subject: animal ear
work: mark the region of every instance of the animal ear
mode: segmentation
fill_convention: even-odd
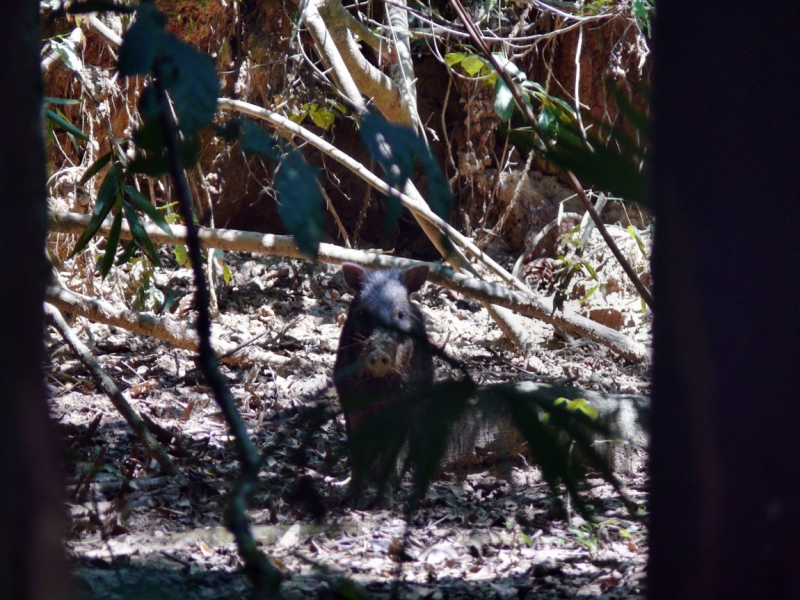
[[[418,291],[424,284],[426,282],[429,271],[429,267],[426,265],[419,265],[421,266],[412,267],[401,274],[400,279],[410,293]]]
[[[367,278],[368,274],[364,268],[358,265],[350,263],[342,263],[342,271],[346,282],[354,291],[361,291],[363,285]]]

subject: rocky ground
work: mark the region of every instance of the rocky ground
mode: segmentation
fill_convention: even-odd
[[[349,471],[341,452],[346,433],[340,416],[313,437],[306,466],[300,469],[289,457],[302,440],[293,409],[315,399],[336,400],[330,378],[338,339],[350,296],[337,267],[272,257],[227,254],[220,282],[214,336],[239,344],[256,339],[269,358],[257,364],[222,369],[252,436],[265,452],[260,488],[250,516],[263,550],[285,575],[285,597],[347,597],[342,577],[355,583],[373,597],[388,597],[394,584],[401,598],[643,598],[647,552],[645,472],[622,478],[623,490],[642,510],[637,521],[602,479],[589,477],[585,491],[593,518],[579,516],[542,482],[538,469],[522,460],[502,470],[480,470],[460,476],[445,471],[428,490],[419,509],[407,515],[408,481],[386,503],[362,505],[347,497]],[[71,324],[139,413],[156,423],[179,468],[179,476],[169,477],[144,455],[129,427],[54,330],[48,334],[51,405],[67,450],[69,528],[65,545],[72,562],[78,598],[229,598],[247,594],[248,587],[231,535],[223,528],[226,499],[239,470],[229,434],[190,353],[120,329],[76,319]],[[525,320],[536,341],[526,353],[512,348],[479,304],[466,296],[428,284],[415,297],[426,316],[431,341],[468,365],[476,382],[567,380],[584,389],[648,395],[648,365],[631,365],[595,343],[569,338],[544,324]],[[570,283],[570,306],[611,316],[628,337],[649,344],[649,315],[596,233],[581,256],[596,272],[584,271]],[[141,287],[143,266],[115,270],[104,283],[92,281],[93,293],[113,303],[129,302],[138,284],[139,300],[173,298],[174,318],[192,320],[191,274],[164,253],[166,267],[150,274],[150,287]],[[626,254],[645,270],[649,238],[643,230],[637,240],[622,228],[611,229]],[[322,494],[323,509],[295,502],[297,480],[302,477]],[[86,290],[85,276],[68,260],[61,275],[77,291]],[[525,272],[539,275],[543,293],[549,293],[546,263]],[[445,364],[439,363],[439,378],[448,376]],[[510,267],[514,257],[497,257]]]

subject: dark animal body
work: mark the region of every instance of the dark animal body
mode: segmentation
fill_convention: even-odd
[[[421,311],[411,302],[409,295],[422,287],[428,275],[428,266],[415,267],[405,270],[365,270],[361,266],[345,263],[343,267],[344,279],[355,292],[340,339],[333,376],[346,421],[348,433],[355,431],[367,418],[393,403],[430,385],[433,379],[433,361]]]

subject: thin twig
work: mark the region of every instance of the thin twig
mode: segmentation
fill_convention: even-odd
[[[181,215],[186,225],[186,239],[194,275],[199,345],[198,363],[234,438],[234,444],[243,466],[241,475],[232,490],[227,515],[228,525],[235,539],[257,597],[278,597],[282,575],[267,559],[257,546],[246,513],[248,501],[257,486],[261,459],[259,452],[249,437],[244,421],[239,413],[232,395],[220,373],[217,360],[211,344],[211,317],[209,307],[209,294],[203,266],[197,227],[194,222],[193,204],[186,177],[177,149],[178,137],[178,128],[167,103],[167,95],[160,72],[162,63],[157,61],[154,68],[155,72],[153,84],[162,108],[160,112],[160,121],[169,164],[169,171],[175,186]]]
[[[347,167],[366,182],[385,195],[393,193],[415,216],[440,229],[472,255],[483,263],[503,280],[524,292],[531,293],[526,286],[514,278],[501,266],[445,221],[433,213],[423,201],[418,201],[407,194],[391,190],[390,186],[360,163],[347,154],[307,129],[272,111],[242,101],[220,98],[217,103],[221,110],[236,111],[258,118],[266,120],[280,128],[304,139],[315,147]]]
[[[106,373],[92,355],[88,348],[80,341],[55,307],[49,304],[45,304],[45,316],[55,327],[80,360],[90,371],[103,391],[143,444],[157,461],[165,473],[171,476],[177,475],[178,470],[163,448],[148,429],[143,421],[130,405],[114,382]]]

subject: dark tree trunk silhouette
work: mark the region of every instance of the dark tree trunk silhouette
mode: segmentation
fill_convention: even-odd
[[[45,164],[41,117],[42,87],[39,66],[40,36],[38,4],[36,0],[0,2],[0,19],[6,26],[0,41],[0,83],[0,262],[0,594],[3,598],[33,600],[66,597],[66,582],[61,538],[65,522],[62,518],[62,474],[57,462],[52,425],[49,419],[43,373],[43,301],[48,273],[44,251],[46,228]]]
[[[795,238],[800,216],[797,179],[800,174],[800,35],[800,8],[791,3],[771,4],[766,11],[741,3],[721,6],[684,0],[659,4],[655,47],[654,128],[656,239],[653,267],[656,299],[652,452],[650,599],[794,598],[800,591],[800,410],[797,400],[800,321],[797,306],[799,248]]]

